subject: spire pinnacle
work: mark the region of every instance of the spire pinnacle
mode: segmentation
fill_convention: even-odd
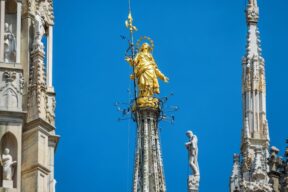
[[[255,24],[257,24],[259,19],[259,10],[257,2],[257,0],[249,0],[246,11],[246,16],[248,25]]]
[[[257,6],[257,0],[249,0],[249,4],[252,5]]]

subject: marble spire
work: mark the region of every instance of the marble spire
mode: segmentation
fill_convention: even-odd
[[[265,67],[265,62],[262,56],[260,33],[258,29],[259,13],[259,8],[256,0],[249,0],[246,7],[247,37],[246,52],[242,61],[242,83],[243,115],[242,132],[241,153],[239,157],[235,156],[234,157],[233,171],[230,180],[230,192],[240,191],[243,192],[253,192],[260,191],[271,192],[272,190],[268,177],[269,167],[267,163],[267,159],[269,156],[269,133],[268,122],[266,116],[266,90]],[[242,161],[238,164],[238,160]]]

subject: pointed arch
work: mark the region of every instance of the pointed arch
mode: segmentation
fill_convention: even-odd
[[[7,87],[9,88],[4,89],[0,97],[1,99],[0,103],[0,107],[7,109],[14,109],[18,108],[18,95],[16,91],[11,87]]]

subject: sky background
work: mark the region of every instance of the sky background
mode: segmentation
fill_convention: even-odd
[[[168,84],[161,83],[161,96],[166,96],[174,92],[174,96],[169,99],[168,105],[175,105],[180,108],[175,114],[176,122],[172,125],[168,122],[160,122],[162,151],[167,188],[169,192],[187,192],[188,160],[184,144],[187,140],[185,133],[189,128],[199,136],[199,160],[201,175],[200,191],[205,192],[214,191],[221,192],[228,191],[229,178],[232,170],[232,155],[240,151],[240,133],[242,125],[241,86],[241,59],[245,52],[246,36],[247,32],[244,12],[245,0],[137,0],[132,0],[134,23],[139,30],[135,35],[136,39],[144,35],[151,37],[155,43],[154,56],[159,67],[171,80]],[[127,0],[88,0],[84,1],[54,0],[55,18],[54,45],[54,84],[57,94],[57,133],[62,136],[57,151],[55,164],[56,168],[57,191],[122,192],[131,191],[133,168],[135,133],[135,124],[132,120],[121,121],[117,120],[121,115],[114,106],[115,102],[129,102],[128,89],[133,86],[129,78],[132,69],[124,60],[127,42],[121,39],[120,35],[129,36],[123,22],[127,19],[128,4]],[[285,140],[288,136],[287,120],[288,98],[287,54],[288,38],[288,0],[259,0],[260,12],[260,32],[264,57],[266,61],[267,87],[267,102],[268,118],[272,145],[279,146],[282,155],[285,147]]]

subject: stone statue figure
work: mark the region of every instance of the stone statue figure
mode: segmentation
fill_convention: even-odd
[[[139,51],[134,60],[134,62],[131,57],[126,58],[126,62],[127,60],[131,66],[134,66],[134,73],[130,77],[132,80],[136,78],[137,78],[137,82],[139,91],[139,97],[151,97],[155,94],[159,94],[160,92],[159,86],[158,79],[159,78],[165,82],[168,82],[169,79],[163,74],[161,72],[158,68],[158,67],[151,53],[152,49],[148,43],[143,43]]]
[[[194,176],[200,176],[198,161],[198,140],[196,135],[194,135],[192,131],[187,131],[186,134],[189,139],[189,140],[185,145],[188,151],[189,159],[189,166],[191,167]]]
[[[10,25],[7,23],[5,23],[4,28],[5,26],[4,33],[4,60],[6,63],[15,61],[16,51],[16,38],[12,31],[12,25]]]
[[[10,156],[10,151],[7,147],[6,149],[5,147],[4,152],[2,155],[2,159],[3,173],[3,180],[12,180],[13,174],[13,166],[18,162],[14,161],[13,160],[11,154]]]
[[[43,18],[41,16],[39,11],[36,11],[35,17],[34,30],[34,38],[33,47],[35,48],[39,48],[37,47],[43,48],[42,38],[45,33],[44,22]]]

